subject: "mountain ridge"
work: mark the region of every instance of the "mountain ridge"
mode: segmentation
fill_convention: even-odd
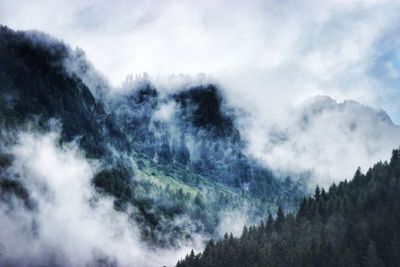
[[[0,63],[0,101],[1,135],[10,137],[2,142],[5,148],[15,141],[17,135],[10,134],[29,124],[28,131],[50,132],[55,124],[60,126],[60,144],[67,144],[75,141],[84,152],[87,158],[99,161],[100,168],[93,178],[91,183],[101,197],[105,196],[114,198],[114,208],[120,212],[127,213],[140,227],[142,239],[149,244],[163,247],[178,246],[180,240],[191,240],[191,222],[196,226],[197,232],[206,235],[215,235],[220,219],[220,210],[239,209],[246,206],[250,217],[258,218],[268,209],[275,209],[277,204],[284,201],[288,208],[302,196],[301,185],[289,180],[281,181],[269,170],[244,154],[238,132],[231,117],[224,113],[219,89],[213,85],[190,87],[166,96],[160,96],[156,88],[149,83],[144,83],[122,95],[112,95],[103,81],[91,88],[95,83],[85,84],[83,75],[96,75],[79,50],[75,53],[66,45],[40,33],[28,34],[24,32],[16,32],[6,27],[0,27],[0,54],[3,59]],[[7,176],[8,169],[14,167],[12,159],[4,171],[2,192],[8,192],[20,199],[24,194],[18,194],[22,189],[29,193],[29,182],[22,179]],[[173,124],[154,119],[154,114],[166,103],[171,103],[176,107]],[[187,216],[191,219],[185,224],[175,226],[175,220],[182,216]],[[89,72],[78,75],[81,68]],[[48,123],[55,118],[59,123]],[[68,66],[75,65],[74,69],[69,70]],[[46,37],[42,40],[38,40],[42,35]],[[78,59],[76,64],[70,60]]]
[[[304,198],[296,213],[285,214],[280,208],[274,218],[271,214],[257,226],[244,227],[241,236],[236,238],[227,233],[222,240],[216,242],[210,240],[202,253],[196,254],[192,251],[182,260],[177,263],[177,267],[227,266],[231,267],[238,266],[360,266],[397,266],[400,261],[397,253],[400,242],[398,232],[400,221],[399,207],[400,173],[400,149],[394,149],[390,162],[378,162],[364,174],[358,169],[351,181],[342,181],[338,185],[332,184],[327,192],[317,186],[313,196]]]

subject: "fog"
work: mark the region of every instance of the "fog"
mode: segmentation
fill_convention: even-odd
[[[96,96],[99,87],[107,87],[111,97],[115,95],[126,94],[135,90],[144,82],[150,81],[158,91],[161,97],[166,97],[170,94],[192,86],[213,83],[218,85],[224,98],[225,113],[231,114],[233,110],[236,117],[236,124],[247,143],[247,153],[256,158],[273,170],[278,177],[290,176],[295,179],[305,179],[311,189],[316,185],[328,187],[333,183],[352,178],[357,167],[361,167],[365,171],[376,162],[388,160],[391,154],[391,150],[400,146],[400,129],[388,114],[380,108],[350,99],[332,98],[326,95],[318,95],[306,98],[302,101],[277,102],[280,106],[269,105],[268,98],[259,97],[251,91],[241,90],[235,80],[225,83],[214,77],[203,75],[192,76],[188,75],[173,75],[163,78],[142,74],[127,78],[121,87],[114,87],[103,80],[91,65],[92,71],[83,73],[76,65],[76,55],[66,62],[66,69],[82,78]],[[176,107],[175,102],[164,100],[152,116],[152,120],[161,121],[167,125],[172,135],[176,134],[176,123],[173,119]],[[197,150],[192,148],[191,152],[192,156],[196,156]],[[247,88],[244,83],[242,88]]]
[[[400,6],[396,1],[360,1],[356,0],[302,1],[182,1],[54,1],[0,0],[0,22],[15,29],[35,29],[46,32],[77,48],[64,63],[69,74],[80,77],[97,99],[105,100],[128,93],[144,80],[152,81],[161,97],[191,85],[217,83],[223,93],[226,112],[237,111],[238,119],[235,123],[246,142],[246,153],[257,159],[281,178],[288,176],[306,180],[311,189],[317,185],[328,187],[331,183],[351,178],[358,166],[364,171],[377,161],[389,159],[391,150],[400,145],[400,113],[398,40],[398,13]],[[49,264],[53,266],[89,266],[97,263],[122,266],[152,266],[173,265],[193,247],[201,249],[207,237],[194,235],[191,242],[181,243],[180,248],[162,249],[149,248],[141,241],[138,226],[123,212],[114,211],[113,200],[95,192],[90,183],[92,177],[99,169],[100,162],[86,159],[76,143],[61,144],[56,130],[45,134],[32,131],[23,131],[17,134],[17,142],[3,149],[14,158],[6,174],[9,179],[19,181],[28,189],[33,208],[29,210],[21,201],[13,197],[0,202],[0,265],[27,266]],[[141,111],[154,122],[164,122],[173,140],[180,139],[175,123],[177,108],[175,102],[164,99],[152,115],[145,108]],[[244,209],[222,211],[216,232],[221,237],[226,231],[238,236],[244,224],[253,223]],[[195,141],[187,138],[188,148],[193,159],[202,158]],[[43,40],[41,34],[30,33],[31,40],[54,43],[52,38]],[[175,223],[190,224],[187,218],[181,217]]]
[[[115,211],[112,204],[112,199],[106,198],[95,193],[89,181],[96,171],[98,163],[87,160],[74,143],[67,144],[60,146],[58,142],[59,136],[57,132],[42,134],[31,132],[21,132],[18,136],[18,143],[8,148],[7,153],[13,156],[13,162],[6,175],[11,179],[20,181],[27,189],[34,206],[33,211],[28,211],[21,201],[14,197],[0,204],[0,265],[18,266],[89,266],[102,263],[105,267],[109,265],[128,266],[153,266],[174,265],[177,260],[190,251],[189,247],[199,248],[201,239],[197,239],[199,243],[182,244],[181,249],[156,249],[147,247],[140,239],[138,230],[133,221],[128,218],[127,213]]]
[[[398,2],[389,0],[379,1],[340,0],[320,1],[233,1],[123,1],[53,1],[43,0],[34,2],[22,0],[14,1],[0,0],[0,22],[17,29],[39,29],[82,49],[76,50],[74,57],[67,64],[70,71],[77,73],[83,72],[82,63],[88,57],[93,64],[80,76],[90,88],[108,87],[116,91],[131,87],[132,77],[139,73],[145,73],[161,92],[176,89],[187,83],[210,81],[218,83],[223,89],[230,105],[240,108],[250,114],[244,124],[254,130],[247,135],[252,137],[250,146],[266,151],[264,143],[268,142],[268,132],[278,124],[284,128],[289,127],[292,110],[311,97],[318,95],[327,95],[340,102],[351,99],[378,109],[384,109],[397,124],[400,118],[399,87],[398,40],[397,36],[399,23],[396,18],[400,7]],[[319,119],[317,125],[304,135],[318,145],[301,138],[290,139],[300,147],[310,146],[324,148],[306,154],[305,163],[294,159],[299,157],[291,145],[275,147],[267,156],[250,148],[251,152],[273,167],[291,169],[300,166],[337,179],[349,178],[350,171],[359,165],[366,167],[379,159],[386,159],[398,135],[382,134],[377,141],[382,151],[364,152],[368,134],[364,132],[350,133],[346,135],[341,132],[329,139],[324,132],[329,120]],[[360,158],[349,156],[345,167],[334,159],[342,154],[349,155],[365,155]],[[331,155],[322,163],[313,155],[320,153]],[[167,118],[170,108],[158,111],[156,115]],[[337,144],[343,152],[330,153],[332,145]],[[335,114],[338,120],[346,120],[347,114]],[[287,154],[289,159],[287,163],[278,154]],[[91,90],[96,94],[102,90]]]
[[[394,124],[385,112],[381,110],[376,110],[353,101],[337,102],[328,96],[318,96],[291,108],[281,120],[275,123],[263,121],[254,117],[248,120],[243,128],[249,141],[248,152],[260,159],[282,176],[290,175],[307,180],[311,189],[318,185],[328,188],[332,183],[352,179],[357,167],[361,167],[362,171],[366,171],[377,162],[391,159],[391,150],[400,146],[400,127]]]
[[[399,123],[398,86],[399,73],[398,64],[398,20],[399,2],[389,0],[358,0],[300,1],[216,1],[130,1],[122,0],[112,1],[54,1],[0,0],[0,22],[16,29],[39,29],[83,49],[94,64],[117,87],[125,80],[126,75],[146,72],[155,77],[183,73],[194,75],[204,73],[212,75],[228,88],[233,98],[260,108],[263,115],[272,118],[278,116],[290,105],[299,103],[314,95],[328,95],[340,101],[353,99],[385,110]]]

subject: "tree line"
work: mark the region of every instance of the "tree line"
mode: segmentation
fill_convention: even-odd
[[[258,226],[245,226],[241,236],[237,238],[227,234],[223,239],[217,242],[210,240],[202,253],[196,254],[193,251],[182,260],[178,262],[177,267],[225,267],[297,266],[400,266],[400,150],[393,150],[390,162],[378,162],[363,175],[359,167],[352,180],[331,185],[328,191],[317,186],[314,195],[303,199],[297,212],[285,214],[282,208],[278,209],[276,216],[269,215],[267,219]]]

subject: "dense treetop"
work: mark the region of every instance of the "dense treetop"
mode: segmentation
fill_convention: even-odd
[[[333,184],[328,191],[317,187],[313,197],[304,198],[296,214],[284,214],[281,208],[274,217],[270,215],[266,220],[257,226],[244,227],[242,234],[238,239],[226,234],[223,240],[216,242],[210,240],[202,253],[198,254],[191,253],[178,263],[177,267],[214,267],[281,266],[400,266],[400,260],[399,252],[400,246],[400,150],[393,150],[390,162],[378,162],[364,174],[358,168],[352,181],[343,181],[337,185]]]

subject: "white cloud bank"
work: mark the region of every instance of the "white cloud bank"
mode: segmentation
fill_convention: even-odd
[[[11,148],[10,152],[14,157],[13,164],[9,172],[9,176],[22,182],[29,191],[31,197],[37,204],[36,210],[28,213],[23,207],[10,209],[3,201],[0,205],[0,266],[38,266],[42,264],[48,264],[54,266],[93,266],[95,261],[112,263],[116,263],[120,266],[154,266],[173,265],[189,251],[188,247],[177,250],[148,249],[139,239],[138,229],[125,213],[116,212],[113,208],[112,199],[97,198],[90,184],[90,180],[96,169],[96,163],[88,161],[74,145],[61,147],[57,145],[58,135],[53,133],[45,135],[25,133],[19,135],[19,143]],[[18,206],[18,201],[13,204]]]
[[[284,175],[297,175],[302,174],[305,179],[310,181],[309,186],[313,189],[318,184],[327,188],[334,182],[352,179],[358,165],[365,172],[378,161],[390,160],[392,149],[400,147],[400,127],[393,124],[385,112],[373,109],[353,101],[347,101],[340,103],[326,96],[317,96],[289,111],[286,117],[277,123],[266,123],[256,118],[250,119],[245,132],[249,141],[249,152],[265,162],[274,170]]]
[[[365,168],[378,160],[388,158],[391,149],[397,146],[397,131],[384,133],[385,126],[378,137],[371,136],[367,128],[376,127],[361,114],[334,113],[320,118],[305,131],[298,130],[288,121],[287,114],[291,107],[315,95],[328,95],[341,102],[346,99],[352,99],[387,111],[396,123],[400,123],[400,50],[399,20],[400,2],[393,0],[328,0],[288,1],[266,0],[245,1],[211,0],[200,1],[124,0],[107,1],[49,0],[0,0],[0,22],[17,29],[37,29],[45,31],[73,45],[83,48],[96,67],[115,84],[121,84],[126,74],[147,72],[154,77],[174,73],[210,73],[225,89],[229,102],[242,107],[254,116],[252,131],[248,135],[251,139],[252,151],[274,168],[294,168],[307,169],[311,167],[322,176],[331,177],[322,183],[350,177],[358,164]],[[267,127],[286,124],[283,128],[289,127],[290,141],[271,147]],[[356,121],[356,116],[361,116],[365,130],[358,130],[352,133],[342,132],[341,124],[350,119]],[[373,143],[381,149],[370,150]],[[336,123],[332,130],[326,133],[332,123]],[[305,151],[299,156],[298,149]]]
[[[153,76],[175,73],[208,73],[219,79],[228,90],[235,93],[232,98],[260,108],[265,116],[271,117],[278,116],[286,106],[318,94],[329,95],[341,101],[348,97],[387,110],[396,121],[400,122],[400,108],[398,104],[399,55],[398,18],[400,3],[394,0],[337,0],[279,1],[275,0],[235,1],[223,0],[215,1],[207,0],[203,1],[121,0],[112,1],[100,0],[57,0],[0,0],[0,22],[17,29],[39,29],[47,32],[85,50],[95,66],[115,84],[120,84],[127,74],[146,72]]]

